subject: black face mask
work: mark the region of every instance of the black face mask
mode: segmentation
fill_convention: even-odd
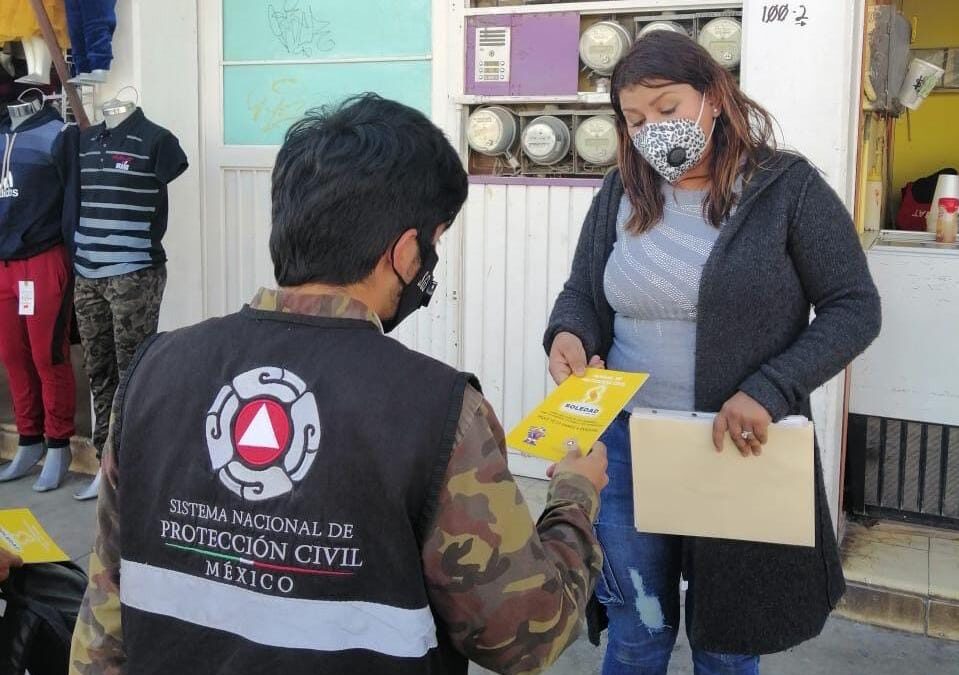
[[[438,283],[433,279],[433,273],[438,262],[438,255],[434,247],[430,246],[425,254],[421,251],[421,266],[417,274],[410,283],[406,283],[393,264],[393,270],[403,287],[395,315],[391,318],[382,322],[384,332],[388,333],[395,329],[400,323],[419,308],[428,306]]]

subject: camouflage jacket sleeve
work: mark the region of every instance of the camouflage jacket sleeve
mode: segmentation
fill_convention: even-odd
[[[440,492],[436,518],[423,547],[423,561],[431,604],[443,630],[462,653],[484,667],[499,673],[532,673],[548,667],[576,637],[589,598],[602,567],[602,554],[591,525],[600,505],[596,490],[585,478],[571,474],[558,474],[550,485],[545,511],[536,525],[507,465],[503,431],[489,404],[474,390],[468,387],[445,482]]]
[[[120,577],[120,536],[117,494],[117,470],[111,432],[105,444],[101,464],[102,474],[97,511],[98,529],[89,566],[89,584],[82,602],[72,642],[69,675],[119,675],[125,672],[125,655],[122,642],[119,589]]]

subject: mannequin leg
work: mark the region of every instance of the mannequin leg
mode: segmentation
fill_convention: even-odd
[[[111,283],[111,279],[88,279],[77,277],[74,298],[79,331],[84,357],[84,367],[89,378],[95,416],[92,441],[100,458],[109,428],[109,421],[114,395],[118,386],[117,349],[114,340],[115,331],[113,310],[105,292]]]
[[[95,76],[100,75],[104,76],[109,69],[113,58],[112,45],[112,40],[116,25],[115,0],[88,0],[83,9],[83,17],[86,48],[87,52],[86,56],[91,74]]]
[[[77,76],[83,73],[90,73],[86,55],[87,52],[83,25],[83,13],[82,0],[66,0],[65,5],[69,33],[71,44],[71,52],[73,64],[73,75]]]
[[[102,469],[97,471],[97,473],[92,482],[73,496],[79,501],[83,501],[97,498],[102,477]]]
[[[95,417],[93,435],[93,443],[97,451],[98,461],[102,453],[108,431],[113,399],[118,383],[117,357],[114,339],[115,330],[113,313],[105,292],[111,283],[111,279],[86,279],[79,276],[76,281],[75,301],[78,326],[84,353],[84,365],[90,381]],[[78,500],[94,499],[98,496],[100,471],[90,484],[75,495]]]
[[[58,246],[27,260],[35,284],[36,306],[34,315],[25,318],[34,365],[41,381],[44,416],[44,432],[47,438],[68,440],[75,434],[75,384],[70,357],[69,335],[73,301],[73,281],[65,248]],[[47,447],[57,447],[55,442]]]
[[[17,80],[18,83],[50,85],[50,70],[52,63],[52,57],[42,37],[32,37],[23,41],[25,53],[27,57],[28,71],[27,75]]]
[[[72,459],[72,453],[68,440],[66,446],[48,448],[41,473],[33,488],[36,492],[44,492],[57,489],[68,472]],[[50,441],[51,443],[64,441]]]
[[[7,373],[20,442],[15,459],[0,471],[0,481],[12,480],[23,476],[38,462],[44,453],[43,438],[44,417],[41,381],[34,365],[25,318],[18,314],[18,285],[20,280],[27,279],[26,261],[12,261],[0,266],[0,358]]]
[[[27,261],[35,285],[36,305],[33,315],[26,317],[26,321],[33,361],[41,382],[44,417],[44,428],[48,448],[43,469],[34,489],[41,492],[57,488],[70,467],[71,460],[70,439],[75,432],[74,420],[75,408],[75,382],[69,356],[69,324],[72,314],[73,284],[64,247],[59,246],[33,257]]]
[[[45,449],[42,442],[38,442],[28,445],[19,445],[13,461],[6,465],[0,473],[0,482],[6,482],[18,479],[28,474],[31,470],[39,461],[43,455]]]

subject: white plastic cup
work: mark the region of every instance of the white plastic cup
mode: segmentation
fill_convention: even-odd
[[[938,215],[936,239],[937,243],[955,244],[959,227],[959,199],[951,198],[946,197],[938,201]]]
[[[911,62],[904,81],[899,93],[899,100],[902,105],[911,110],[916,110],[935,87],[944,74],[944,69],[931,63],[918,58],[913,58]]]
[[[938,209],[939,200],[943,198],[959,198],[959,175],[953,174],[940,174],[929,211],[926,217],[927,232],[935,233],[937,231]]]

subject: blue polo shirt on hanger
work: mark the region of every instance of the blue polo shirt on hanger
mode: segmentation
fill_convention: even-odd
[[[115,128],[109,130],[104,123],[89,127],[80,137],[80,179],[81,197],[79,222],[75,236],[75,270],[84,278],[103,278],[125,274],[165,263],[167,258],[161,242],[167,227],[168,206],[167,185],[187,169],[188,163],[176,137],[168,130],[148,120],[138,107],[130,116]]]

